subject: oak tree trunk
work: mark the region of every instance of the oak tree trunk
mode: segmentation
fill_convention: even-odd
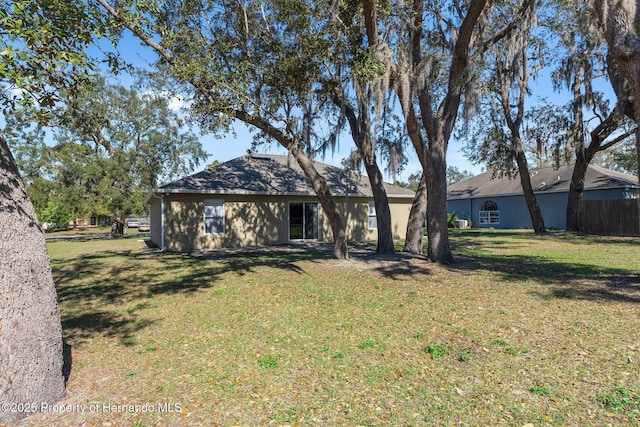
[[[378,165],[375,153],[375,143],[371,136],[371,122],[368,115],[370,95],[365,89],[363,85],[356,84],[356,90],[358,101],[358,111],[347,102],[341,89],[337,88],[333,89],[333,101],[336,106],[341,109],[349,124],[352,138],[357,148],[365,168],[371,187],[376,211],[377,229],[377,253],[394,253],[393,236],[391,217],[387,194],[384,186],[382,174]]]
[[[576,138],[579,142],[576,151],[576,158],[569,190],[566,217],[566,225],[567,231],[580,232],[581,203],[583,198],[585,178],[589,165],[598,152],[605,150],[624,140],[633,132],[632,130],[619,134],[614,138],[605,143],[605,140],[618,129],[624,114],[633,114],[634,109],[628,97],[628,93],[624,94],[618,93],[619,100],[616,106],[601,123],[590,132],[590,144],[585,148],[582,133],[580,139]],[[611,68],[608,69],[610,76],[612,72]],[[616,66],[612,62],[609,67]],[[617,80],[620,76],[617,77],[612,80]]]
[[[515,156],[516,162],[518,166],[519,174],[524,196],[530,215],[533,229],[536,234],[542,234],[546,232],[542,213],[533,190],[530,178],[528,165],[524,151],[522,149],[518,149]]]
[[[573,77],[572,84],[573,101],[572,105],[573,113],[573,125],[570,134],[574,144],[576,145],[576,159],[572,175],[568,196],[566,215],[566,227],[567,231],[579,232],[580,228],[580,211],[584,188],[584,181],[588,165],[591,159],[586,158],[586,148],[584,142],[585,137],[583,112],[584,98],[582,94],[582,78],[583,70],[580,66],[580,70],[575,72]]]
[[[9,411],[0,411],[0,424],[28,416],[31,409],[40,410],[42,404],[52,404],[65,395],[65,387],[63,373],[63,350],[61,326],[56,294],[43,232],[38,224],[34,210],[4,136],[0,134],[0,403],[9,405]],[[18,411],[25,403],[34,404],[25,411]]]
[[[372,97],[371,85],[360,81],[356,78],[354,83],[359,113],[358,119],[354,110],[345,111],[350,124],[352,135],[363,160],[372,190],[376,212],[377,230],[377,253],[384,254],[394,253],[393,234],[390,209],[381,171],[378,166],[375,153],[375,142],[372,138],[371,131],[371,121],[369,117],[370,102]],[[369,47],[369,51],[373,52],[380,42],[377,26],[376,6],[374,0],[363,0],[363,14]],[[344,94],[339,94],[335,101],[338,106],[344,107]]]
[[[112,216],[110,236],[111,239],[115,239],[122,238],[124,235],[125,218],[118,214],[113,214]]]
[[[403,250],[410,253],[417,254],[423,254],[423,225],[427,207],[427,190],[424,172],[419,183],[419,185],[413,200],[407,225],[405,244]]]
[[[576,156],[576,160],[573,171],[568,196],[566,216],[566,231],[577,232],[581,231],[580,219],[581,217],[581,203],[583,198],[585,177],[590,160],[585,157],[585,150],[579,150]]]
[[[389,254],[395,252],[393,240],[393,235],[391,215],[387,196],[381,172],[377,164],[374,155],[372,161],[370,155],[368,156],[363,156],[365,161],[365,167],[372,189],[376,212],[377,230],[377,248],[376,252],[382,254]]]
[[[425,176],[427,192],[427,229],[428,239],[427,254],[429,259],[440,264],[449,264],[453,262],[453,256],[450,249],[450,245],[448,236],[447,205],[446,159],[446,143],[443,141],[434,141],[431,145],[427,159],[427,167],[423,172]]]
[[[305,174],[310,180],[325,214],[331,226],[334,242],[333,253],[336,258],[341,259],[348,259],[347,238],[341,215],[325,179],[319,174],[311,161],[303,152],[297,144],[290,144],[285,148],[288,148]]]
[[[235,117],[245,123],[256,127],[274,139],[291,153],[304,173],[310,181],[331,227],[334,241],[333,253],[336,258],[341,259],[348,259],[347,239],[345,230],[341,215],[326,181],[323,176],[319,174],[313,163],[304,153],[297,141],[286,135],[262,118],[248,114],[244,111],[240,110],[234,110]]]
[[[594,5],[604,31],[604,35],[609,48],[609,54],[617,65],[621,73],[627,81],[629,86],[629,93],[633,102],[633,120],[640,126],[640,8],[636,0],[619,0],[614,2],[607,0],[595,0]],[[636,155],[640,165],[640,132],[636,132]],[[640,169],[639,167],[638,180],[640,185]],[[619,100],[621,95],[616,90]]]

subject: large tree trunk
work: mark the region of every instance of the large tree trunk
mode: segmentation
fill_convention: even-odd
[[[567,231],[578,232],[581,230],[580,222],[581,214],[581,203],[583,198],[585,177],[589,163],[585,156],[585,150],[583,149],[576,152],[576,160],[573,171],[568,196],[566,216],[566,227]]]
[[[352,135],[360,151],[371,186],[376,210],[377,230],[377,253],[385,254],[394,253],[393,234],[390,210],[387,196],[383,181],[382,174],[378,166],[375,154],[375,142],[372,138],[371,131],[371,122],[369,118],[370,101],[372,97],[370,89],[366,83],[360,82],[354,77],[355,89],[359,113],[359,117],[356,121],[354,111],[346,111],[352,130]],[[370,53],[374,52],[379,43],[375,2],[371,0],[364,0],[363,5],[363,12]],[[334,101],[340,106],[344,106],[345,102],[341,93]]]
[[[124,235],[125,218],[119,214],[113,214],[111,220],[111,225],[110,238],[115,239],[122,238]]]
[[[621,73],[626,79],[629,85],[629,92],[633,101],[633,120],[640,126],[640,8],[636,0],[619,0],[614,2],[607,0],[595,0],[595,9],[604,30],[604,35],[609,48],[609,53],[617,65]],[[640,132],[636,132],[636,151],[638,163],[640,166]],[[640,185],[640,169],[639,167],[638,179]],[[616,90],[619,100],[620,98],[619,91]],[[618,89],[615,84],[613,89]]]
[[[530,178],[528,165],[524,151],[520,147],[517,151],[515,156],[518,167],[520,178],[525,200],[530,214],[533,229],[536,234],[542,234],[546,232],[542,213],[533,190]]]
[[[376,212],[377,230],[377,248],[376,252],[380,254],[389,254],[395,252],[393,237],[392,223],[390,209],[386,192],[381,172],[376,162],[374,156],[373,162],[365,162],[365,167],[372,189]]]
[[[572,85],[573,101],[572,105],[573,113],[573,123],[570,135],[576,147],[576,159],[572,175],[568,196],[566,215],[566,227],[567,231],[579,232],[580,228],[580,212],[581,204],[584,188],[584,181],[589,161],[591,160],[586,158],[586,150],[584,142],[583,107],[584,103],[582,93],[582,72],[575,71],[573,78]]]
[[[337,205],[331,194],[325,179],[319,174],[311,161],[303,152],[298,144],[290,143],[287,147],[294,157],[305,174],[310,180],[325,214],[330,224],[332,230],[334,242],[333,253],[336,258],[341,259],[349,259],[345,228]]]
[[[419,157],[424,156],[422,163],[427,187],[427,214],[428,242],[427,255],[432,261],[442,264],[452,263],[453,259],[448,238],[447,206],[446,157],[449,138],[454,127],[458,111],[467,80],[466,76],[470,58],[470,50],[473,43],[473,30],[488,0],[472,0],[469,4],[466,15],[460,25],[457,38],[453,47],[448,82],[448,89],[436,112],[433,109],[433,92],[429,86],[416,81],[422,74],[417,70],[423,66],[421,51],[423,14],[423,1],[413,1],[414,19],[414,27],[410,34],[409,44],[411,55],[410,69],[416,74],[401,77],[413,82],[415,93],[399,94],[401,100],[413,102],[417,96],[422,126],[426,132],[428,144],[418,147],[413,137],[412,141]],[[410,134],[416,132],[412,130],[418,122],[413,110],[413,105],[402,106]]]
[[[584,191],[584,183],[588,167],[595,156],[598,152],[605,150],[621,141],[625,140],[633,132],[632,130],[618,135],[613,139],[605,143],[603,142],[619,127],[623,114],[634,111],[630,101],[626,96],[617,95],[621,97],[617,105],[601,123],[594,129],[590,132],[590,142],[586,149],[583,142],[579,142],[576,151],[576,159],[569,191],[566,216],[567,231],[580,232],[580,227],[581,203]],[[627,102],[623,102],[626,98]]]
[[[407,225],[405,244],[403,250],[410,253],[417,254],[423,254],[423,225],[427,207],[427,190],[425,176],[423,172],[415,197],[413,200]]]
[[[27,416],[30,412],[41,409],[43,404],[52,404],[65,395],[63,372],[63,350],[61,326],[56,294],[43,233],[37,222],[34,210],[4,136],[0,134],[0,401],[3,405],[0,415],[0,424]],[[36,406],[23,406],[32,403]],[[7,411],[4,405],[9,405]]]
[[[409,97],[410,93],[405,90],[405,83],[408,87],[408,75],[400,75],[397,80],[395,89],[403,112],[408,135],[417,155],[423,170],[419,185],[413,200],[408,221],[405,239],[405,245],[403,250],[410,253],[419,254],[423,254],[423,226],[427,208],[427,193],[425,169],[426,169],[426,147],[422,137],[421,128],[413,105]],[[419,45],[415,49],[419,52]]]
[[[428,241],[427,254],[429,259],[440,264],[449,264],[453,262],[453,257],[450,248],[448,233],[447,210],[446,154],[446,142],[442,141],[433,141],[428,151],[427,162],[427,167],[423,172],[425,176],[427,191],[427,221]]]
[[[348,121],[353,139],[364,165],[372,190],[376,212],[377,228],[377,253],[394,253],[393,236],[391,217],[387,194],[384,186],[382,174],[378,166],[375,151],[375,144],[371,136],[371,123],[369,119],[369,95],[363,86],[356,84],[356,90],[358,101],[358,112],[346,101],[341,88],[337,87],[333,90],[333,103],[342,110]]]

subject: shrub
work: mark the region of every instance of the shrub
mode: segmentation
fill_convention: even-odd
[[[455,226],[455,221],[458,221],[459,219],[459,218],[455,212],[453,212],[448,214],[447,219],[448,224],[448,228],[454,228]]]

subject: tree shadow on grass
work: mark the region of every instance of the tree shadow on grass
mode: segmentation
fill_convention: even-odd
[[[508,230],[486,229],[465,229],[461,230],[450,230],[450,236],[451,248],[455,251],[465,248],[489,245],[493,247],[511,248],[524,247],[528,246],[528,242],[533,239],[559,241],[571,247],[579,247],[597,245],[614,245],[617,247],[636,247],[640,242],[640,238],[636,237],[602,236],[590,235],[561,231],[552,231],[539,235],[534,234],[532,230]]]
[[[51,264],[61,310],[65,359],[63,374],[68,380],[72,367],[72,348],[98,336],[117,339],[120,345],[130,346],[135,344],[136,333],[160,320],[149,317],[149,313],[141,314],[140,310],[147,308],[152,304],[151,300],[156,296],[166,294],[173,295],[180,294],[187,295],[215,286],[223,274],[232,273],[241,277],[264,266],[305,274],[304,270],[296,263],[303,261],[319,262],[330,257],[332,253],[320,250],[273,252],[269,251],[243,252],[215,257],[191,254],[161,253],[153,251],[140,252],[130,251],[106,251],[82,255],[70,260],[53,259]]]
[[[386,278],[399,281],[426,276],[432,273],[432,265],[426,255],[418,254],[411,254],[406,252],[398,251],[392,254],[379,254],[375,252],[375,247],[357,245],[353,245],[351,252],[351,260],[355,261],[353,267],[356,269],[365,269],[370,271],[374,271]]]
[[[640,273],[617,268],[609,268],[592,265],[562,262],[532,255],[496,255],[485,252],[479,252],[471,256],[457,256],[457,262],[449,269],[459,271],[466,271],[483,270],[491,272],[496,275],[502,280],[509,282],[525,282],[530,279],[548,285],[545,292],[530,292],[541,298],[548,299],[559,298],[563,299],[622,302],[629,303],[640,303]]]
[[[451,246],[457,261],[451,268],[455,270],[485,270],[495,274],[504,281],[525,282],[530,279],[547,285],[545,292],[534,292],[537,297],[548,299],[558,298],[563,299],[640,303],[640,272],[626,269],[552,259],[536,253],[526,253],[531,240],[557,242],[561,243],[566,252],[576,252],[584,251],[585,247],[597,245],[604,248],[615,245],[617,251],[624,253],[626,247],[635,248],[638,244],[638,238],[627,238],[603,236],[586,236],[563,232],[551,232],[541,235],[519,230],[456,230],[452,233]],[[494,249],[507,250],[522,250],[520,255],[495,255]]]
[[[122,345],[129,345],[135,333],[154,323],[153,319],[141,319],[139,311],[147,306],[154,296],[165,294],[189,294],[215,286],[223,274],[230,273],[243,276],[263,266],[306,274],[297,263],[301,261],[319,262],[332,256],[331,252],[320,250],[301,251],[297,250],[276,251],[260,250],[212,255],[207,253],[197,254],[162,253],[154,251],[139,252],[123,250],[96,252],[65,260],[55,259],[51,263],[61,310],[61,319],[65,338],[69,343],[78,344],[98,335],[117,338]]]
[[[63,317],[62,323],[62,327],[66,337],[76,343],[82,342],[92,338],[97,335],[102,335],[108,337],[116,337],[121,345],[128,346],[132,344],[135,333],[153,323],[151,320],[139,320],[133,315],[128,316],[106,311],[97,311]]]

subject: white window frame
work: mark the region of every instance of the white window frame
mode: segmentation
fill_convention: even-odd
[[[479,211],[479,220],[480,224],[485,225],[500,224],[500,210],[493,210],[491,211]]]
[[[371,201],[372,202],[368,202],[368,229],[371,230],[377,230],[377,216],[375,206],[375,202]]]
[[[203,217],[205,234],[214,234],[212,235],[224,234],[226,225],[225,222],[225,208],[223,199],[204,199],[204,212]],[[208,218],[215,219],[221,219],[221,229],[214,229],[214,224],[216,223],[211,223],[211,227],[208,227],[207,222]]]
[[[479,215],[479,225],[499,225],[501,220],[500,215],[500,210],[498,204],[493,200],[488,199],[484,201],[480,206]]]

